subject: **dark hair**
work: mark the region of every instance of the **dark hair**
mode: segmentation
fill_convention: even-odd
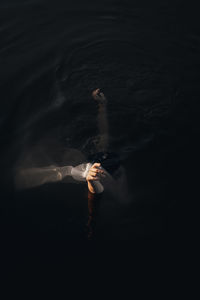
[[[118,154],[111,152],[98,152],[100,153],[93,154],[88,157],[90,158],[88,158],[91,163],[96,163],[94,162],[101,163],[102,167],[107,170],[110,174],[114,173],[120,166],[120,158]]]

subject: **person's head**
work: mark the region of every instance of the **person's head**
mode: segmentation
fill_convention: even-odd
[[[120,166],[120,157],[115,153],[109,152],[103,153],[105,152],[100,152],[96,154],[90,156],[89,159],[92,163],[98,162],[102,164],[100,165],[111,174],[113,174]]]

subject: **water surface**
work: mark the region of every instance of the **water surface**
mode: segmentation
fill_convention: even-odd
[[[69,159],[67,155],[69,147],[77,151],[77,156],[70,156],[74,164],[82,162],[94,149],[93,140],[97,133],[97,109],[90,96],[93,88],[101,87],[108,98],[108,115],[110,132],[111,150],[120,154],[127,173],[131,202],[118,203],[113,199],[104,197],[99,210],[97,223],[98,231],[97,240],[124,240],[133,241],[146,238],[166,238],[184,234],[185,223],[178,212],[185,211],[186,203],[193,203],[191,193],[195,185],[194,173],[197,160],[197,138],[199,131],[196,103],[198,99],[199,31],[196,13],[179,1],[152,1],[66,1],[11,1],[1,1],[0,35],[1,39],[0,55],[1,63],[1,109],[0,113],[1,139],[2,203],[4,233],[24,240],[24,236],[57,238],[64,242],[70,240],[85,241],[84,230],[88,215],[87,200],[87,190],[86,186],[60,183],[49,184],[33,189],[19,192],[15,190],[13,182],[15,165],[23,161],[31,165],[43,166],[53,163],[60,165],[68,163]]]

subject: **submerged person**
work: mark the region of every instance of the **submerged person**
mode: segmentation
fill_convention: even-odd
[[[109,147],[109,134],[107,114],[107,100],[104,94],[97,88],[92,93],[92,98],[97,102],[98,106],[98,112],[97,119],[98,123],[99,135],[96,144],[96,153],[92,156],[89,157],[90,163],[85,167],[89,170],[86,173],[86,179],[88,187],[88,209],[89,213],[88,224],[88,238],[93,239],[95,235],[96,219],[98,213],[98,209],[100,202],[101,196],[104,190],[105,189],[113,195],[120,200],[129,200],[129,196],[128,192],[126,176],[124,168],[121,165],[119,156],[115,153],[108,151]]]
[[[89,221],[88,219],[89,237],[91,238],[94,232],[96,216],[98,209],[99,201],[105,189],[112,194],[115,198],[124,202],[125,200],[129,199],[126,176],[124,168],[121,165],[119,156],[115,153],[109,151],[109,132],[107,114],[107,100],[103,92],[99,88],[92,91],[92,99],[95,100],[98,106],[97,122],[99,133],[95,141],[96,152],[88,157],[88,161],[75,166],[66,166],[60,167],[52,165],[52,166],[37,168],[28,168],[22,169],[17,173],[16,180],[16,186],[20,188],[32,188],[49,182],[68,181],[72,178],[77,182],[86,182],[88,189],[88,201]]]
[[[89,192],[93,194],[101,194],[105,189],[109,191],[113,194],[118,198],[123,198],[127,191],[126,181],[126,177],[124,169],[121,165],[119,156],[115,153],[109,151],[109,132],[107,114],[107,100],[103,92],[99,88],[92,91],[92,98],[97,102],[98,106],[98,112],[97,119],[99,134],[96,140],[96,152],[88,157],[89,162],[77,166],[71,170],[71,174],[74,179],[82,181],[86,180]]]
[[[31,188],[45,184],[45,183],[63,181],[67,182],[71,180],[70,178],[77,182],[87,182],[88,191],[93,194],[99,194],[103,192],[105,188],[114,193],[119,197],[122,191],[125,192],[125,188],[120,189],[120,186],[126,181],[124,169],[120,164],[119,156],[115,153],[108,151],[109,147],[109,133],[107,115],[107,100],[104,94],[97,88],[92,93],[92,97],[98,105],[97,122],[99,133],[95,140],[95,154],[90,155],[87,160],[84,156],[80,159],[85,161],[85,162],[75,166],[58,166],[52,165],[45,167],[41,167],[23,168],[21,165],[16,171],[15,181],[16,187],[22,189],[27,188]],[[69,153],[71,157],[80,155],[79,151],[71,149]]]
[[[107,116],[107,99],[101,90],[99,88],[92,91],[92,98],[97,102],[98,106],[98,113],[97,118],[99,134],[96,143],[96,153],[88,158],[91,162],[92,159],[93,164],[89,170],[87,174],[86,178],[88,185],[88,189],[92,194],[100,193],[105,189],[103,188],[113,182],[113,177],[109,176],[114,174],[115,172],[115,176],[117,170],[119,174],[120,160],[117,154],[108,151],[109,147],[109,132]],[[99,179],[102,186],[102,188],[99,183]],[[97,180],[97,185],[96,183]]]

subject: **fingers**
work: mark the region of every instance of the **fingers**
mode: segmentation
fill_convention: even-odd
[[[91,170],[89,173],[91,176],[97,176],[98,174],[98,172],[94,171]]]
[[[99,88],[97,89],[92,92],[92,96],[95,100],[99,101],[103,101],[104,104],[106,100],[106,98],[103,92],[102,93],[100,88]]]
[[[96,172],[97,173],[104,174],[104,172],[101,168],[101,164],[99,163],[94,163],[90,169],[91,172]]]
[[[100,180],[101,177],[105,177],[106,176],[104,170],[98,169],[102,166],[101,165],[100,163],[94,163],[90,169],[89,171],[86,179],[90,181],[91,180]]]
[[[99,163],[94,163],[91,168],[96,167],[101,167],[101,164]]]
[[[104,171],[102,170],[94,169],[90,169],[89,174],[93,175],[91,176],[95,176],[99,175],[104,174]]]
[[[105,171],[95,168],[91,168],[90,171],[91,172],[103,174],[104,172]]]
[[[99,174],[94,172],[90,172],[89,175],[90,176],[94,177],[98,177],[99,180],[101,177],[105,177],[105,174],[101,174],[103,173]]]
[[[88,180],[86,181],[96,181],[100,179],[98,176],[96,176],[88,175],[86,179]]]
[[[100,91],[99,87],[98,89],[97,89],[92,92],[92,96],[94,97],[98,96],[97,95]]]

